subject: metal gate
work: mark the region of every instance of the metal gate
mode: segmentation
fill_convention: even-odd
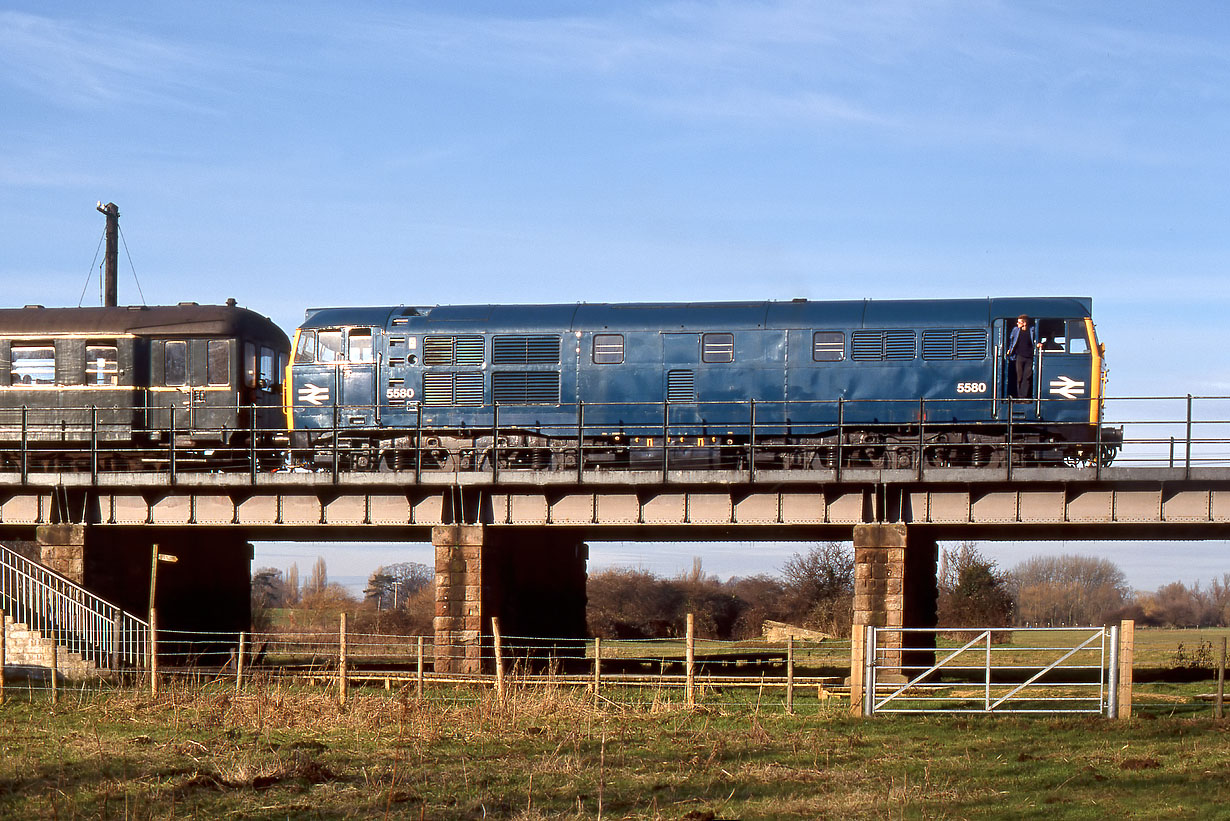
[[[880,713],[1090,713],[1117,717],[1118,651],[1118,627],[1047,628],[890,628],[867,626],[864,638],[864,716]]]

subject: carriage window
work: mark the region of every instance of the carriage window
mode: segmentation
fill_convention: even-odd
[[[317,361],[326,363],[339,361],[343,359],[342,350],[342,335],[340,330],[323,330],[318,332]]]
[[[50,345],[40,346],[13,345],[11,349],[11,381],[12,385],[55,384],[55,356],[54,347]]]
[[[315,361],[316,355],[316,331],[311,330],[309,331],[301,331],[297,343],[294,359],[295,364],[309,363]]]
[[[245,382],[247,387],[256,387],[257,383],[257,353],[255,344],[250,342],[244,342],[244,360]]]
[[[351,329],[348,335],[349,343],[348,358],[349,362],[361,363],[374,362],[371,330],[367,329]]]
[[[711,363],[728,363],[734,361],[734,350],[733,333],[708,333],[702,335],[702,362]]]
[[[117,348],[113,345],[87,345],[85,370],[86,376],[86,384],[98,386],[118,386]]]
[[[164,384],[168,386],[181,386],[187,384],[188,367],[187,362],[187,341],[167,341],[165,345],[164,368]]]
[[[813,361],[843,361],[845,353],[845,343],[844,332],[836,331],[818,331],[813,334]]]
[[[277,356],[277,371],[276,371],[278,382],[281,383],[284,381],[288,362],[288,354],[285,352],[279,352]]]
[[[624,360],[624,337],[619,334],[594,334],[593,339],[593,363],[598,364],[621,364]]]
[[[259,363],[260,371],[260,383],[261,387],[269,387],[277,384],[274,373],[275,356],[274,351],[270,348],[262,346],[260,350],[260,359]]]
[[[228,340],[209,340],[207,344],[207,385],[228,385],[230,381],[230,367],[229,344]]]

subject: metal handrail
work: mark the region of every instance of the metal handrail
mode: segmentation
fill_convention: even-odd
[[[13,621],[25,625],[70,652],[77,654],[100,669],[142,666],[146,657],[149,629],[147,622],[100,598],[74,582],[0,544],[0,610]]]
[[[553,440],[552,451],[568,455],[555,469],[573,470],[582,482],[587,469],[602,467],[601,449],[635,451],[640,468],[659,470],[668,482],[689,464],[682,457],[701,440],[719,457],[741,467],[750,483],[757,481],[764,454],[799,455],[789,467],[841,471],[862,444],[846,440],[851,433],[890,434],[894,452],[911,452],[918,479],[937,462],[942,447],[951,455],[973,454],[977,444],[944,434],[972,423],[959,421],[962,407],[989,406],[988,398],[860,399],[837,397],[831,400],[736,400],[687,403],[631,402],[499,407],[498,421],[488,407],[408,407],[402,434],[414,442],[475,431],[492,444],[474,443],[474,461],[460,470],[502,477],[508,454],[504,437],[518,434],[539,435]],[[127,409],[80,407],[0,409],[0,473],[19,473],[24,485],[38,472],[88,472],[94,483],[115,470],[169,473],[171,478],[191,472],[227,470],[248,472],[255,485],[259,474],[286,456],[287,429],[274,424],[278,408],[259,421],[260,406],[246,406],[249,416],[238,429],[186,425],[181,413],[163,412],[156,427],[133,433]],[[1103,422],[1123,431],[1116,465],[1183,468],[1185,474],[1210,465],[1230,466],[1230,396],[1182,396],[1166,397],[1105,397],[1098,421],[1036,422],[1011,414],[985,423],[989,434],[1011,444],[1007,470],[1023,465],[1018,456],[1045,445],[1026,439],[1042,424],[1084,452],[1083,463],[1101,472],[1105,444],[1120,445],[1118,433],[1112,441]],[[350,408],[372,410],[368,405],[327,406],[319,428],[305,428],[301,420],[293,430],[325,438],[324,459],[312,467],[344,473],[353,454],[349,440],[378,439],[390,429],[377,427],[351,428],[342,424]],[[420,450],[402,457],[399,468],[420,475],[434,469]],[[883,408],[912,409],[897,416],[910,421],[888,423]],[[541,470],[547,467],[537,461],[507,466],[512,470]],[[1041,400],[1045,416],[1048,408],[1070,400]],[[828,444],[803,441],[823,433]],[[597,444],[594,437],[610,437],[610,444]],[[505,458],[497,467],[490,457]]]

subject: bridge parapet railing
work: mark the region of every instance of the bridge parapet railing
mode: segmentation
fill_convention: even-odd
[[[143,412],[92,407],[0,409],[0,473],[22,477],[53,471],[101,474],[138,471],[170,475],[218,471],[247,473],[255,484],[258,473],[289,469],[337,474],[371,470],[394,471],[414,482],[428,472],[491,474],[575,473],[579,482],[592,471],[625,470],[659,471],[665,481],[680,471],[717,469],[735,472],[755,482],[760,471],[830,472],[839,478],[846,468],[910,469],[922,477],[930,469],[952,467],[1007,470],[1030,466],[1145,467],[1193,469],[1230,466],[1230,396],[1128,397],[1104,398],[1100,420],[1046,421],[1062,400],[1022,400],[1021,413],[974,425],[964,421],[988,399],[837,400],[800,402],[736,401],[674,403],[590,403],[533,408],[470,409],[460,429],[456,420],[428,422],[421,407],[410,413],[414,423],[394,426],[381,420],[364,428],[340,423],[346,418],[381,418],[378,406],[337,407],[333,424],[305,431],[317,440],[311,451],[290,448],[292,432],[279,425],[253,426],[261,416],[253,406],[240,415],[253,423],[245,429],[201,426],[189,413],[159,413],[152,428]]]

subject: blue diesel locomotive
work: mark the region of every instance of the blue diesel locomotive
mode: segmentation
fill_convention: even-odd
[[[727,467],[814,468],[838,465],[897,468],[926,464],[975,467],[998,464],[1081,464],[1114,458],[1119,431],[1101,426],[1105,350],[1096,339],[1089,298],[1038,298],[818,301],[656,304],[493,305],[316,309],[294,334],[292,360],[284,381],[292,450],[299,461],[332,461],[344,469],[466,470],[484,467],[553,469],[649,466],[667,460],[672,467]],[[1037,343],[1032,396],[1012,397],[1005,353],[1018,314],[1030,315]]]

